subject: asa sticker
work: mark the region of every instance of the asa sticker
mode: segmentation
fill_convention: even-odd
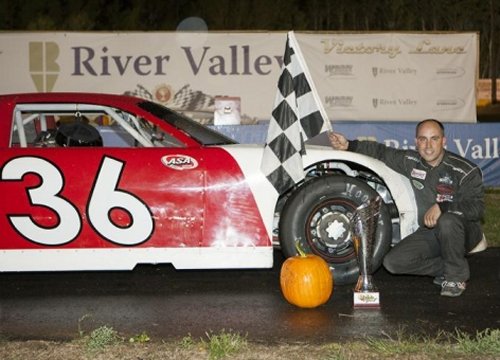
[[[193,158],[186,155],[176,154],[174,155],[166,155],[161,158],[162,163],[166,166],[172,169],[177,170],[185,170],[194,169],[198,167],[198,162]]]

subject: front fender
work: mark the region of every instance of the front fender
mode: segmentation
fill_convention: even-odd
[[[349,162],[357,164],[369,169],[382,179],[391,193],[395,204],[399,210],[401,239],[414,232],[418,228],[417,217],[417,208],[413,191],[409,179],[391,169],[381,161],[371,157],[362,154],[346,151],[334,150],[329,147],[319,146],[308,146],[306,155],[303,156],[303,162],[304,168],[318,163],[327,161],[344,162]]]
[[[364,155],[346,151],[339,151],[323,146],[308,146],[306,153],[303,157],[303,168],[316,164],[327,162],[349,162],[358,164],[371,170],[384,181],[392,196],[399,211],[401,239],[417,229],[417,210],[412,188],[408,179],[389,168],[383,162]],[[264,145],[248,145],[238,144],[222,146],[235,160],[239,165],[242,171],[255,199],[270,239],[272,239],[274,213],[279,195],[260,170]]]

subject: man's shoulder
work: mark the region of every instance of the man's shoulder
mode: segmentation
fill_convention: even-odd
[[[450,166],[456,170],[461,170],[458,172],[463,172],[468,173],[474,169],[479,168],[476,164],[469,160],[455,153],[454,153],[447,150],[446,149],[445,154],[443,161],[444,161],[446,165]]]
[[[421,163],[421,158],[417,150],[411,149],[398,148],[390,147],[384,145],[385,148],[387,152],[392,152],[398,154],[398,158],[403,160],[405,162],[414,163],[416,164]],[[378,143],[382,146],[383,144]]]

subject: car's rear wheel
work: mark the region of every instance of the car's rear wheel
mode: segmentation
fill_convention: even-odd
[[[343,175],[331,175],[316,178],[308,181],[295,192],[286,202],[281,213],[279,225],[279,238],[282,251],[286,257],[297,255],[296,241],[306,253],[313,253],[320,256],[329,263],[336,284],[348,284],[356,282],[359,274],[359,270],[351,238],[351,218],[356,208],[372,198],[377,197],[377,192],[361,180]],[[392,238],[392,228],[390,214],[386,205],[382,204],[377,226],[372,262],[372,270],[377,269],[381,264],[384,256],[390,246]]]

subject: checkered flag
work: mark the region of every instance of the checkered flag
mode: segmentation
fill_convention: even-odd
[[[311,77],[293,32],[288,32],[284,58],[284,67],[278,83],[278,90],[268,130],[267,139],[261,165],[261,169],[280,195],[305,177],[302,162],[302,156],[305,152],[304,142],[309,139],[327,130],[331,130],[331,125],[321,102],[318,96]]]

